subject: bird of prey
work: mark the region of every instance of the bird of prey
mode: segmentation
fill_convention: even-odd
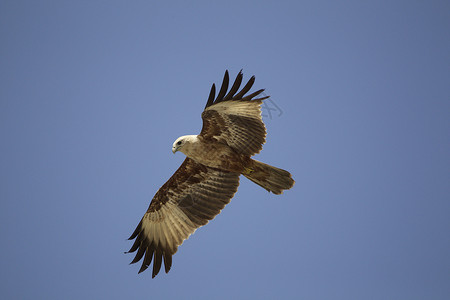
[[[136,239],[128,253],[138,251],[131,263],[135,263],[144,258],[139,273],[147,269],[153,260],[152,279],[159,273],[163,259],[166,274],[170,269],[172,264],[172,257],[176,252],[178,247],[198,228],[206,224],[222,211],[237,191],[241,174],[268,191],[278,195],[295,184],[290,172],[262,163],[250,157],[260,152],[265,141],[266,131],[261,115],[261,104],[267,97],[254,98],[263,93],[263,89],[246,95],[254,83],[255,77],[251,77],[247,84],[238,92],[243,76],[240,70],[228,94],[229,74],[226,70],[220,92],[215,98],[215,87],[213,83],[204,111],[202,112],[203,126],[199,135],[190,135],[182,136],[175,140],[172,147],[173,154],[179,151],[185,154],[186,158],[180,167],[164,185],[158,190],[141,220],[129,239]]]

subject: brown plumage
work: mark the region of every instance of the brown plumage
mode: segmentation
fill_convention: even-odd
[[[129,252],[138,252],[131,263],[135,263],[144,258],[139,273],[147,269],[153,260],[152,278],[159,273],[163,260],[166,274],[170,269],[172,264],[172,255],[176,253],[178,246],[198,228],[208,223],[228,204],[238,189],[240,174],[274,194],[281,194],[283,190],[290,189],[294,183],[290,173],[284,170],[253,160],[251,156],[260,152],[265,141],[266,131],[261,116],[260,106],[267,97],[255,98],[264,90],[259,90],[246,96],[256,79],[252,77],[240,92],[238,92],[243,76],[241,71],[227,94],[229,76],[226,70],[222,85],[217,97],[215,99],[215,85],[213,84],[205,109],[202,114],[203,126],[200,134],[180,137],[173,144],[172,152],[182,151],[188,157],[168,181],[157,191],[141,221],[129,239],[136,239]]]

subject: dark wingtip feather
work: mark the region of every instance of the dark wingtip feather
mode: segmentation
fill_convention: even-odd
[[[143,261],[141,266],[138,272],[138,274],[139,274],[146,270],[149,266],[150,265],[153,254],[153,252],[152,251],[150,255],[148,250],[147,250]],[[148,261],[148,256],[150,256],[150,261]]]
[[[235,95],[239,88],[242,82],[243,76],[242,68],[238,74],[229,92],[226,94],[228,88],[229,82],[229,74],[227,69],[225,73],[221,88],[216,98],[214,100],[215,94],[215,85],[213,84],[206,104],[205,109],[210,106],[224,101],[235,100],[241,100],[245,101],[254,100],[264,100],[270,97],[264,97],[256,99],[251,99],[260,94],[265,89],[258,90],[258,91],[246,96],[245,95],[252,87],[255,81],[255,76],[252,76],[243,88]]]
[[[164,265],[166,274],[167,273],[170,271],[172,264],[172,255],[165,252],[163,253],[164,261]]]
[[[224,97],[226,92],[228,88],[229,81],[229,77],[228,70],[226,70],[225,73],[221,88],[215,101],[215,103],[219,103],[219,102],[223,101],[223,97]]]
[[[151,247],[148,247],[146,250],[146,252],[140,269],[138,273],[138,274],[146,270],[150,265],[152,261],[154,251],[153,250]]]
[[[142,258],[145,253],[145,247],[143,247],[141,246],[138,250],[133,260],[132,260],[130,264],[133,264],[137,262]]]
[[[136,251],[141,244],[141,240],[139,236],[138,237],[135,241],[130,249],[127,253],[131,253]]]
[[[142,219],[132,234],[128,239],[129,240],[131,240],[135,238],[141,231],[142,223]]]
[[[141,268],[139,269],[138,274],[139,274],[146,270],[148,267],[147,265],[142,264]]]
[[[242,100],[246,101],[253,100],[251,99],[258,95],[264,91],[264,89],[261,89],[253,93],[242,98]]]
[[[159,272],[161,267],[162,261],[162,252],[160,249],[156,249],[155,253],[154,254],[153,270],[152,274],[152,278],[154,278]]]
[[[242,99],[243,96],[250,90],[253,85],[255,81],[255,76],[252,76],[245,86],[244,87],[234,98],[234,99],[239,100],[237,99]]]
[[[270,98],[270,96],[264,96],[264,97],[252,99],[255,100],[264,100]]]
[[[214,103],[215,93],[215,85],[214,82],[211,88],[207,103],[205,107],[205,109],[209,106],[213,104]]]
[[[242,81],[243,75],[241,70],[238,74],[230,90],[226,96],[224,97],[223,101],[227,101],[231,99],[233,99],[234,94],[238,91],[239,88]]]

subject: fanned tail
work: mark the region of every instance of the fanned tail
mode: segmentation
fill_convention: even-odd
[[[274,167],[258,161],[252,159],[249,164],[244,170],[242,174],[247,178],[272,193],[277,194],[281,194],[285,190],[289,189],[293,186],[295,182],[289,172],[279,168]]]

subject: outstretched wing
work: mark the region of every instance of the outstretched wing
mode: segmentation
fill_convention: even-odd
[[[156,276],[160,270],[163,257],[166,274],[170,269],[172,262],[172,255],[177,252],[177,247],[198,228],[206,224],[218,214],[230,201],[237,190],[239,183],[239,174],[220,170],[207,167],[187,158],[174,174],[158,191],[153,198],[147,211],[129,239],[136,239],[129,252],[137,252],[135,257],[131,263],[135,263],[144,257],[139,273],[147,269],[153,260],[153,270],[152,277]]]
[[[203,124],[202,130],[199,136],[206,141],[210,141],[223,143],[233,148],[239,153],[251,156],[261,151],[263,145],[265,141],[266,132],[264,124],[261,117],[261,105],[263,100],[270,97],[254,98],[264,91],[263,89],[257,91],[246,96],[245,95],[251,88],[256,78],[252,76],[246,85],[236,94],[239,88],[243,78],[242,71],[239,72],[233,85],[227,94],[229,79],[228,71],[226,71],[220,91],[215,99],[215,86],[213,83],[205,109],[202,114]]]

